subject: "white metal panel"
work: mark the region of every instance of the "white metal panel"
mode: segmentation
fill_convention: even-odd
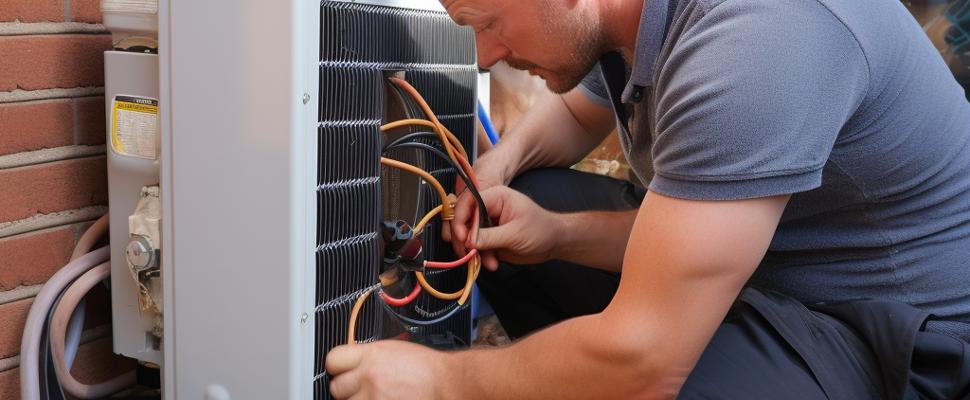
[[[159,183],[157,162],[152,160],[121,155],[113,151],[111,142],[112,101],[117,94],[158,99],[158,57],[152,54],[132,53],[108,50],[105,54],[105,88],[107,132],[107,146],[109,189],[110,220],[111,262],[111,277],[113,348],[116,353],[157,364],[161,362],[161,352],[153,349],[149,335],[153,327],[154,314],[141,312],[138,301],[138,289],[131,275],[125,256],[125,247],[129,238],[128,216],[134,212],[142,187]]]
[[[202,399],[205,393],[226,393],[234,399],[310,398],[312,391],[313,226],[315,168],[311,168],[316,150],[316,78],[319,28],[319,1],[307,0],[169,0],[160,2],[160,51],[162,66],[162,193],[165,228],[163,260],[166,307],[164,385],[165,399]],[[309,313],[307,321],[301,322],[302,313]],[[304,105],[304,92],[312,96]]]

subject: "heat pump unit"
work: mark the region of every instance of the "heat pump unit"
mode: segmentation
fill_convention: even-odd
[[[408,128],[381,133],[382,124],[406,118],[425,118],[418,103],[390,83],[389,78],[403,79],[423,95],[438,118],[474,158],[478,72],[472,30],[454,25],[437,0],[338,1],[334,0],[159,0],[157,8],[157,53],[135,46],[106,53],[108,125],[124,120],[129,131],[147,118],[158,125],[156,142],[115,134],[110,159],[113,324],[116,352],[160,368],[165,399],[329,399],[328,381],[323,362],[328,349],[346,342],[351,305],[367,290],[374,287],[385,267],[383,228],[396,220],[412,223],[440,203],[436,193],[423,179],[381,166],[382,146],[415,130]],[[373,295],[359,312],[357,341],[400,337],[459,346],[469,343],[472,318],[467,303],[437,325],[413,327],[388,316]],[[457,177],[449,165],[420,151],[396,150],[392,157],[426,169],[446,187],[452,188]],[[416,319],[435,319],[455,305],[423,294],[415,302],[396,311]],[[456,257],[441,239],[438,219],[423,234],[423,256],[429,259],[451,260]],[[445,291],[463,288],[466,278],[464,267],[427,274],[429,282]],[[157,84],[130,71],[157,68]]]

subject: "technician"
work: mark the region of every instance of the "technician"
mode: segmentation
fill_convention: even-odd
[[[524,338],[505,348],[444,353],[397,341],[338,347],[326,359],[333,394],[340,399],[699,398],[748,399],[835,399],[968,398],[970,386],[970,104],[920,27],[897,0],[442,0],[453,20],[476,30],[480,65],[487,67],[501,60],[543,78],[556,95],[545,98],[475,166],[489,213],[496,226],[468,238],[474,206],[468,195],[461,196],[451,228],[452,242],[490,251],[479,283],[510,335]],[[616,127],[636,184],[563,169],[579,161]]]

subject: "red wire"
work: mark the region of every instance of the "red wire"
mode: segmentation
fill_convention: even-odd
[[[454,261],[446,262],[425,261],[423,265],[427,268],[435,268],[446,269],[455,268],[459,266],[463,265],[469,262],[477,253],[477,249],[471,249],[465,256],[460,259]]]
[[[392,306],[398,307],[402,307],[407,305],[415,300],[418,296],[421,291],[420,284],[416,283],[414,288],[410,294],[403,298],[394,298],[381,291],[380,295],[383,301]]]

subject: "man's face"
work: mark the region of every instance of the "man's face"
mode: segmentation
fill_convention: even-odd
[[[577,6],[568,7],[566,0],[442,0],[443,5],[457,24],[470,26],[475,30],[478,49],[478,59],[480,66],[487,68],[502,60],[506,61],[511,67],[527,71],[544,79],[548,88],[555,93],[563,93],[575,87],[595,64],[605,50],[606,45],[596,18]]]

